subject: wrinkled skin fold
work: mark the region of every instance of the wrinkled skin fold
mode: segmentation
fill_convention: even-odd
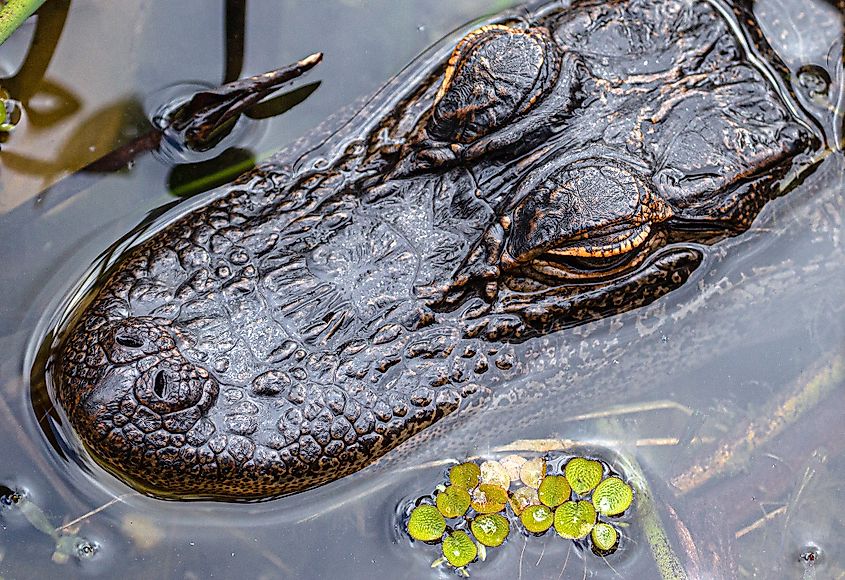
[[[648,304],[683,284],[702,261],[699,247],[745,231],[766,202],[780,193],[779,180],[789,171],[798,171],[817,145],[815,137],[791,112],[717,10],[707,2],[578,2],[567,8],[533,5],[533,16],[501,17],[464,37],[446,60],[419,62],[414,86],[390,86],[335,139],[335,153],[328,161],[292,163],[302,152],[282,154],[124,254],[76,311],[55,357],[56,396],[80,439],[98,461],[119,476],[154,494],[231,499],[269,497],[303,490],[357,471],[405,440],[520,372],[510,345]]]

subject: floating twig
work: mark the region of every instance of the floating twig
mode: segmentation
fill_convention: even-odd
[[[641,413],[660,410],[675,410],[691,416],[693,412],[690,408],[671,400],[659,400],[650,402],[610,407],[600,411],[562,418],[559,422],[573,422],[590,420],[604,418],[616,417],[627,414]]]
[[[735,539],[739,539],[751,532],[753,532],[772,520],[786,513],[788,506],[786,505],[782,505],[776,509],[765,514],[765,515],[746,527],[739,530],[735,533]]]
[[[131,493],[127,493],[113,498],[104,504],[94,509],[55,529],[56,533],[66,532],[70,530],[80,523],[113,505],[134,494]]]

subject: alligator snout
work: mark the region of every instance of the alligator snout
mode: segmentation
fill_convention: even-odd
[[[359,115],[304,154],[281,154],[128,250],[101,281],[69,329],[57,357],[56,391],[75,431],[103,466],[150,491],[183,497],[256,498],[300,491],[353,473],[463,405],[467,398],[526,370],[509,345],[648,304],[683,284],[703,260],[698,246],[742,231],[778,189],[778,180],[805,161],[799,155],[814,143],[710,2],[576,2],[498,18],[466,36],[448,59],[411,66],[363,107]]]

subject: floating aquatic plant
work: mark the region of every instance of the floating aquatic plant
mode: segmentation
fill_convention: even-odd
[[[555,529],[563,538],[570,539],[580,539],[584,538],[589,534],[596,523],[597,517],[597,513],[591,502],[582,500],[580,501],[568,501],[559,506],[555,511],[554,520]]]
[[[481,470],[477,464],[471,462],[467,462],[453,466],[449,472],[449,479],[452,485],[456,487],[468,490],[475,488],[479,482],[481,474]]]
[[[546,463],[544,459],[540,458],[536,458],[527,461],[520,467],[520,478],[523,483],[528,486],[537,489],[542,481],[546,474]]]
[[[14,130],[21,117],[20,110],[21,105],[17,100],[10,98],[8,93],[2,88],[0,88],[0,136],[10,133]]]
[[[481,484],[471,492],[471,505],[473,509],[479,513],[493,513],[502,511],[508,502],[508,498],[507,491],[503,488],[496,485],[488,484]]]
[[[594,489],[601,481],[604,472],[602,464],[597,461],[579,457],[575,457],[566,464],[564,472],[567,480],[575,493],[583,495]]]
[[[478,553],[478,549],[475,543],[465,531],[457,530],[448,535],[443,541],[442,550],[443,555],[451,565],[459,568],[464,566],[476,559]]]
[[[633,500],[633,491],[630,485],[629,485],[617,477],[609,477],[597,485],[592,497],[592,501],[597,511],[606,516],[613,516],[621,514],[629,508]]]
[[[529,535],[545,534],[553,525],[559,537],[589,545],[597,556],[606,557],[617,550],[620,540],[620,533],[615,521],[604,519],[624,514],[633,502],[633,488],[601,461],[582,457],[556,458],[536,457],[528,459],[518,455],[509,455],[499,460],[488,460],[480,464],[469,461],[450,467],[448,481],[437,486],[437,492],[427,499],[421,498],[411,512],[407,525],[408,533],[413,539],[428,543],[441,543],[442,556],[431,565],[436,566],[447,563],[463,576],[469,575],[467,566],[476,560],[485,560],[488,548],[497,548],[505,544],[512,529],[518,529]]]
[[[619,535],[615,527],[607,523],[600,522],[595,525],[591,531],[591,538],[594,548],[600,555],[610,552],[615,549],[618,544]]]
[[[442,536],[446,529],[446,523],[444,518],[437,508],[431,505],[424,504],[416,507],[411,513],[408,525],[408,532],[413,539],[425,542],[429,542],[439,540]]]
[[[554,524],[554,512],[548,506],[542,505],[533,505],[526,508],[520,516],[520,521],[527,531],[537,534],[546,532]]]
[[[523,486],[510,494],[509,499],[509,503],[515,515],[518,516],[528,507],[533,505],[535,506],[540,504],[538,490],[527,486]]]
[[[476,539],[482,544],[489,547],[496,547],[502,544],[508,535],[510,530],[510,525],[507,518],[497,513],[492,514],[487,514],[476,517],[471,524],[471,530]]]
[[[511,482],[516,482],[520,481],[520,471],[522,466],[528,461],[522,456],[513,454],[514,455],[509,455],[501,459],[499,463],[503,466],[508,473]]]
[[[499,461],[485,461],[480,465],[481,477],[481,483],[493,485],[506,489],[509,487],[511,480],[510,476],[506,468]]]
[[[464,515],[469,508],[471,502],[471,498],[468,491],[454,485],[450,485],[443,491],[436,496],[436,504],[437,508],[442,515],[447,518],[456,518]]]
[[[4,43],[11,35],[30,16],[43,4],[45,0],[7,0],[0,5],[0,44]]]
[[[538,497],[541,502],[547,506],[552,508],[556,507],[570,499],[572,490],[569,484],[563,476],[549,475],[544,478],[539,486],[538,493]]]

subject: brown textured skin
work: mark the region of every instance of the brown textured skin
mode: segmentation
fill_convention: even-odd
[[[510,344],[645,305],[683,284],[702,259],[694,243],[710,243],[745,230],[789,170],[797,170],[816,143],[751,63],[721,17],[709,3],[673,0],[665,2],[579,2],[567,9],[538,5],[532,16],[500,17],[459,45],[448,63],[424,61],[404,75],[410,86],[388,86],[334,141],[334,153],[313,163],[282,155],[127,252],[99,283],[74,318],[56,360],[57,395],[79,437],[98,460],[120,476],[153,493],[181,497],[258,498],[299,491],[352,473],[518,370]]]

